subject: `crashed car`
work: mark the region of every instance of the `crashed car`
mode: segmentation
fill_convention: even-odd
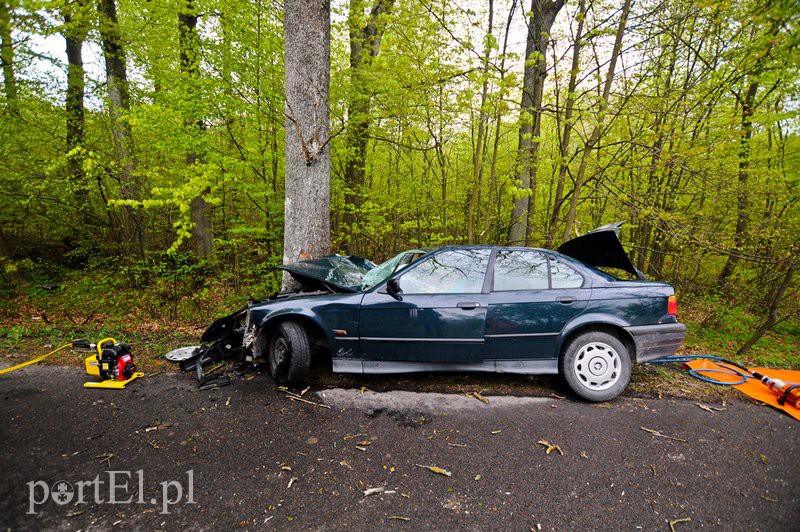
[[[632,365],[676,353],[685,338],[685,326],[677,321],[677,302],[670,284],[647,280],[632,264],[618,239],[619,223],[605,226],[563,244],[556,252],[543,249],[485,245],[462,245],[404,252],[379,266],[358,257],[331,256],[280,266],[300,284],[299,290],[256,301],[209,326],[202,337],[206,353],[240,354],[250,361],[264,360],[278,384],[301,384],[309,371],[313,356],[323,358],[334,372],[369,374],[442,371],[474,371],[528,374],[559,374],[577,396],[590,401],[607,401],[619,395],[629,383]],[[610,270],[621,271],[625,275],[611,275]]]

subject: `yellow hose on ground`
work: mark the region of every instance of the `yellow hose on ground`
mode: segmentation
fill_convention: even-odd
[[[14,371],[33,364],[37,363],[58,352],[62,350],[67,348],[72,347],[73,343],[71,342],[58,348],[51,352],[41,356],[5,369],[0,370],[0,375]]]

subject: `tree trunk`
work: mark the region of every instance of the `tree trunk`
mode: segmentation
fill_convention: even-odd
[[[286,152],[285,187],[285,219],[283,263],[329,254],[330,242],[330,162],[329,139],[330,31],[330,5],[328,0],[286,0],[284,4]],[[288,276],[284,274],[284,289],[292,284]]]
[[[84,219],[89,218],[86,214],[88,210],[88,188],[83,167],[84,156],[82,152],[85,139],[84,95],[85,91],[85,76],[82,57],[82,47],[88,31],[85,21],[84,6],[82,2],[65,5],[62,11],[64,21],[63,34],[65,39],[68,64],[66,100],[65,104],[66,118],[66,146],[68,171],[69,177],[72,181],[72,190],[79,209],[84,215]]]
[[[135,164],[135,156],[131,126],[123,117],[130,112],[130,101],[125,53],[122,45],[115,0],[99,0],[98,7],[100,18],[99,29],[102,49],[104,54],[112,138],[115,147],[116,163],[114,167],[116,177],[120,184],[120,195],[123,200],[141,200],[141,184],[134,174]],[[131,207],[126,205],[122,207],[123,231],[123,239],[125,244],[134,246],[139,256],[144,257],[145,239],[145,228],[142,216]]]
[[[489,196],[487,205],[490,210],[496,207],[499,212],[501,204],[494,206],[497,183],[497,164],[502,121],[501,102],[506,92],[502,89],[506,73],[505,66],[509,33],[510,28],[517,5],[517,0],[512,0],[507,19],[501,56],[499,71],[501,92],[498,95],[498,102],[496,106],[495,121],[495,128],[489,180]],[[484,234],[483,242],[495,242],[499,240],[499,233],[494,237],[490,236],[491,224],[492,217],[489,211],[484,221],[483,236]]]
[[[180,61],[181,72],[186,76],[190,89],[190,94],[196,91],[196,85],[199,75],[199,36],[196,28],[198,20],[197,10],[192,0],[187,0],[178,15],[179,23]],[[207,187],[197,196],[192,199],[190,207],[193,226],[192,234],[197,255],[201,258],[213,262],[213,226],[211,216],[211,207],[204,197],[211,191]],[[202,120],[196,117],[193,110],[184,117],[184,125],[191,135],[196,134],[194,130],[201,132],[205,130],[205,125]],[[186,156],[186,164],[190,167],[203,162],[203,156],[190,149]]]
[[[490,36],[492,37],[494,12],[494,0],[489,0],[488,29],[485,46],[482,68],[483,81],[480,102],[477,137],[473,153],[472,186],[467,216],[467,242],[471,244],[476,242],[474,233],[476,222],[475,218],[482,181],[483,167],[484,140],[488,113],[486,107],[486,101],[488,96],[489,74],[489,63],[492,49]]]
[[[12,110],[16,108],[16,102],[18,97],[16,79],[14,69],[14,51],[13,46],[11,17],[12,7],[9,2],[0,1],[0,62],[2,66],[5,93],[7,106]]]
[[[564,186],[569,166],[569,152],[571,140],[573,110],[579,70],[580,65],[579,61],[584,22],[586,14],[585,0],[580,0],[577,14],[578,24],[574,44],[570,75],[565,106],[564,123],[560,149],[560,162],[552,211],[549,224],[546,242],[546,247],[551,248],[554,244],[559,215],[564,201]]]
[[[530,194],[514,200],[509,238],[511,243],[531,242],[531,224],[535,211],[536,190],[537,186],[536,175],[540,142],[542,105],[545,80],[547,73],[546,53],[550,38],[550,32],[556,16],[564,4],[564,0],[531,0],[531,14],[528,27],[521,106],[518,155],[518,176],[524,190]]]
[[[603,131],[610,95],[611,88],[614,79],[616,64],[621,51],[622,41],[632,0],[625,0],[619,24],[617,29],[615,41],[610,60],[599,109],[597,122],[590,136],[585,143],[569,204],[569,208],[566,216],[563,240],[568,240],[572,235],[573,228],[581,189],[587,180],[586,173],[589,157],[592,150],[600,139]]]
[[[741,119],[741,136],[739,145],[738,160],[737,205],[737,219],[734,236],[734,251],[729,256],[717,282],[721,285],[725,285],[732,274],[739,260],[739,254],[744,248],[749,222],[750,211],[749,206],[749,195],[753,192],[748,189],[750,162],[751,139],[753,132],[752,116],[754,112],[755,100],[759,86],[757,82],[750,82],[742,104]]]
[[[384,25],[379,23],[379,17],[391,8],[394,0],[376,0],[364,24],[364,0],[351,0],[349,18],[351,91],[348,104],[347,147],[347,159],[344,178],[345,186],[345,202],[344,223],[348,232],[343,248],[350,254],[357,254],[361,247],[358,224],[366,173],[366,158],[372,94],[367,79],[367,72],[373,60],[379,53],[384,30]]]
[[[779,322],[778,313],[780,305],[787,291],[791,284],[794,274],[799,266],[791,263],[788,267],[781,283],[775,291],[766,320],[762,324],[736,353],[737,356],[744,356],[761,337]]]

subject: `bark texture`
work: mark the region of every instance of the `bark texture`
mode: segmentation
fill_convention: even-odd
[[[350,254],[357,254],[361,245],[358,233],[358,216],[363,197],[363,189],[366,179],[366,156],[370,123],[372,93],[367,81],[368,71],[374,58],[379,55],[384,27],[378,20],[392,5],[394,0],[376,0],[365,20],[363,14],[365,4],[364,0],[351,0],[349,20],[350,32],[350,58],[351,92],[348,104],[347,159],[345,171],[345,203],[344,223],[349,233],[344,243],[345,250]]]
[[[285,72],[285,120],[286,136],[284,263],[325,255],[330,252],[330,162],[329,139],[330,31],[330,3],[325,0],[287,0],[284,4]],[[289,284],[288,276],[284,276],[284,287]]]
[[[180,66],[189,90],[189,98],[197,98],[196,87],[200,61],[199,50],[199,36],[197,30],[198,15],[196,7],[192,1],[188,0],[184,5],[178,16],[179,26],[180,56]],[[196,254],[201,258],[213,261],[213,239],[214,235],[212,219],[212,209],[204,197],[210,192],[207,187],[197,196],[192,199],[190,208],[193,225],[192,235]],[[196,117],[193,111],[184,117],[184,125],[192,135],[205,130],[205,125],[201,118]],[[192,166],[203,161],[202,155],[191,149],[187,152],[186,159],[187,166]],[[189,108],[195,108],[190,102]]]
[[[12,31],[11,14],[13,6],[8,2],[0,1],[0,62],[2,65],[4,88],[7,104],[11,109],[15,108],[17,97],[17,86],[14,68],[14,55],[12,35]]]
[[[107,78],[107,90],[113,142],[115,147],[116,163],[113,171],[120,184],[120,195],[122,199],[141,200],[141,185],[134,174],[135,165],[133,137],[130,125],[124,117],[130,110],[130,100],[125,53],[122,46],[115,0],[100,0],[98,4],[100,19],[99,28]],[[139,256],[144,256],[145,241],[144,224],[141,215],[128,206],[122,206],[123,239],[125,244],[134,246]]]
[[[536,175],[540,142],[542,104],[543,100],[544,84],[547,73],[546,53],[550,39],[550,31],[557,15],[564,5],[564,0],[531,0],[531,14],[528,25],[520,120],[518,158],[518,177],[523,189],[529,190],[530,194],[514,200],[509,238],[511,243],[530,243],[537,188]]]
[[[68,62],[66,100],[65,104],[66,114],[66,139],[67,161],[69,178],[73,181],[73,193],[80,210],[85,213],[88,193],[88,189],[83,168],[83,155],[79,152],[83,147],[85,139],[85,118],[84,113],[85,76],[82,57],[82,49],[88,30],[84,20],[83,6],[81,2],[65,5],[62,13],[64,21],[63,33],[65,40],[67,58]]]

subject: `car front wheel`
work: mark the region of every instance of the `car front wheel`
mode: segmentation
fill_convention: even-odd
[[[627,347],[616,337],[606,332],[584,332],[573,338],[564,349],[559,361],[559,369],[560,373],[572,391],[583,399],[594,402],[608,401],[616,397],[625,390],[630,380],[631,372],[631,357]]]
[[[310,346],[307,334],[301,325],[290,320],[279,324],[270,336],[268,347],[268,358],[270,371],[275,381],[279,384],[297,384],[302,383],[308,373],[310,366]]]

